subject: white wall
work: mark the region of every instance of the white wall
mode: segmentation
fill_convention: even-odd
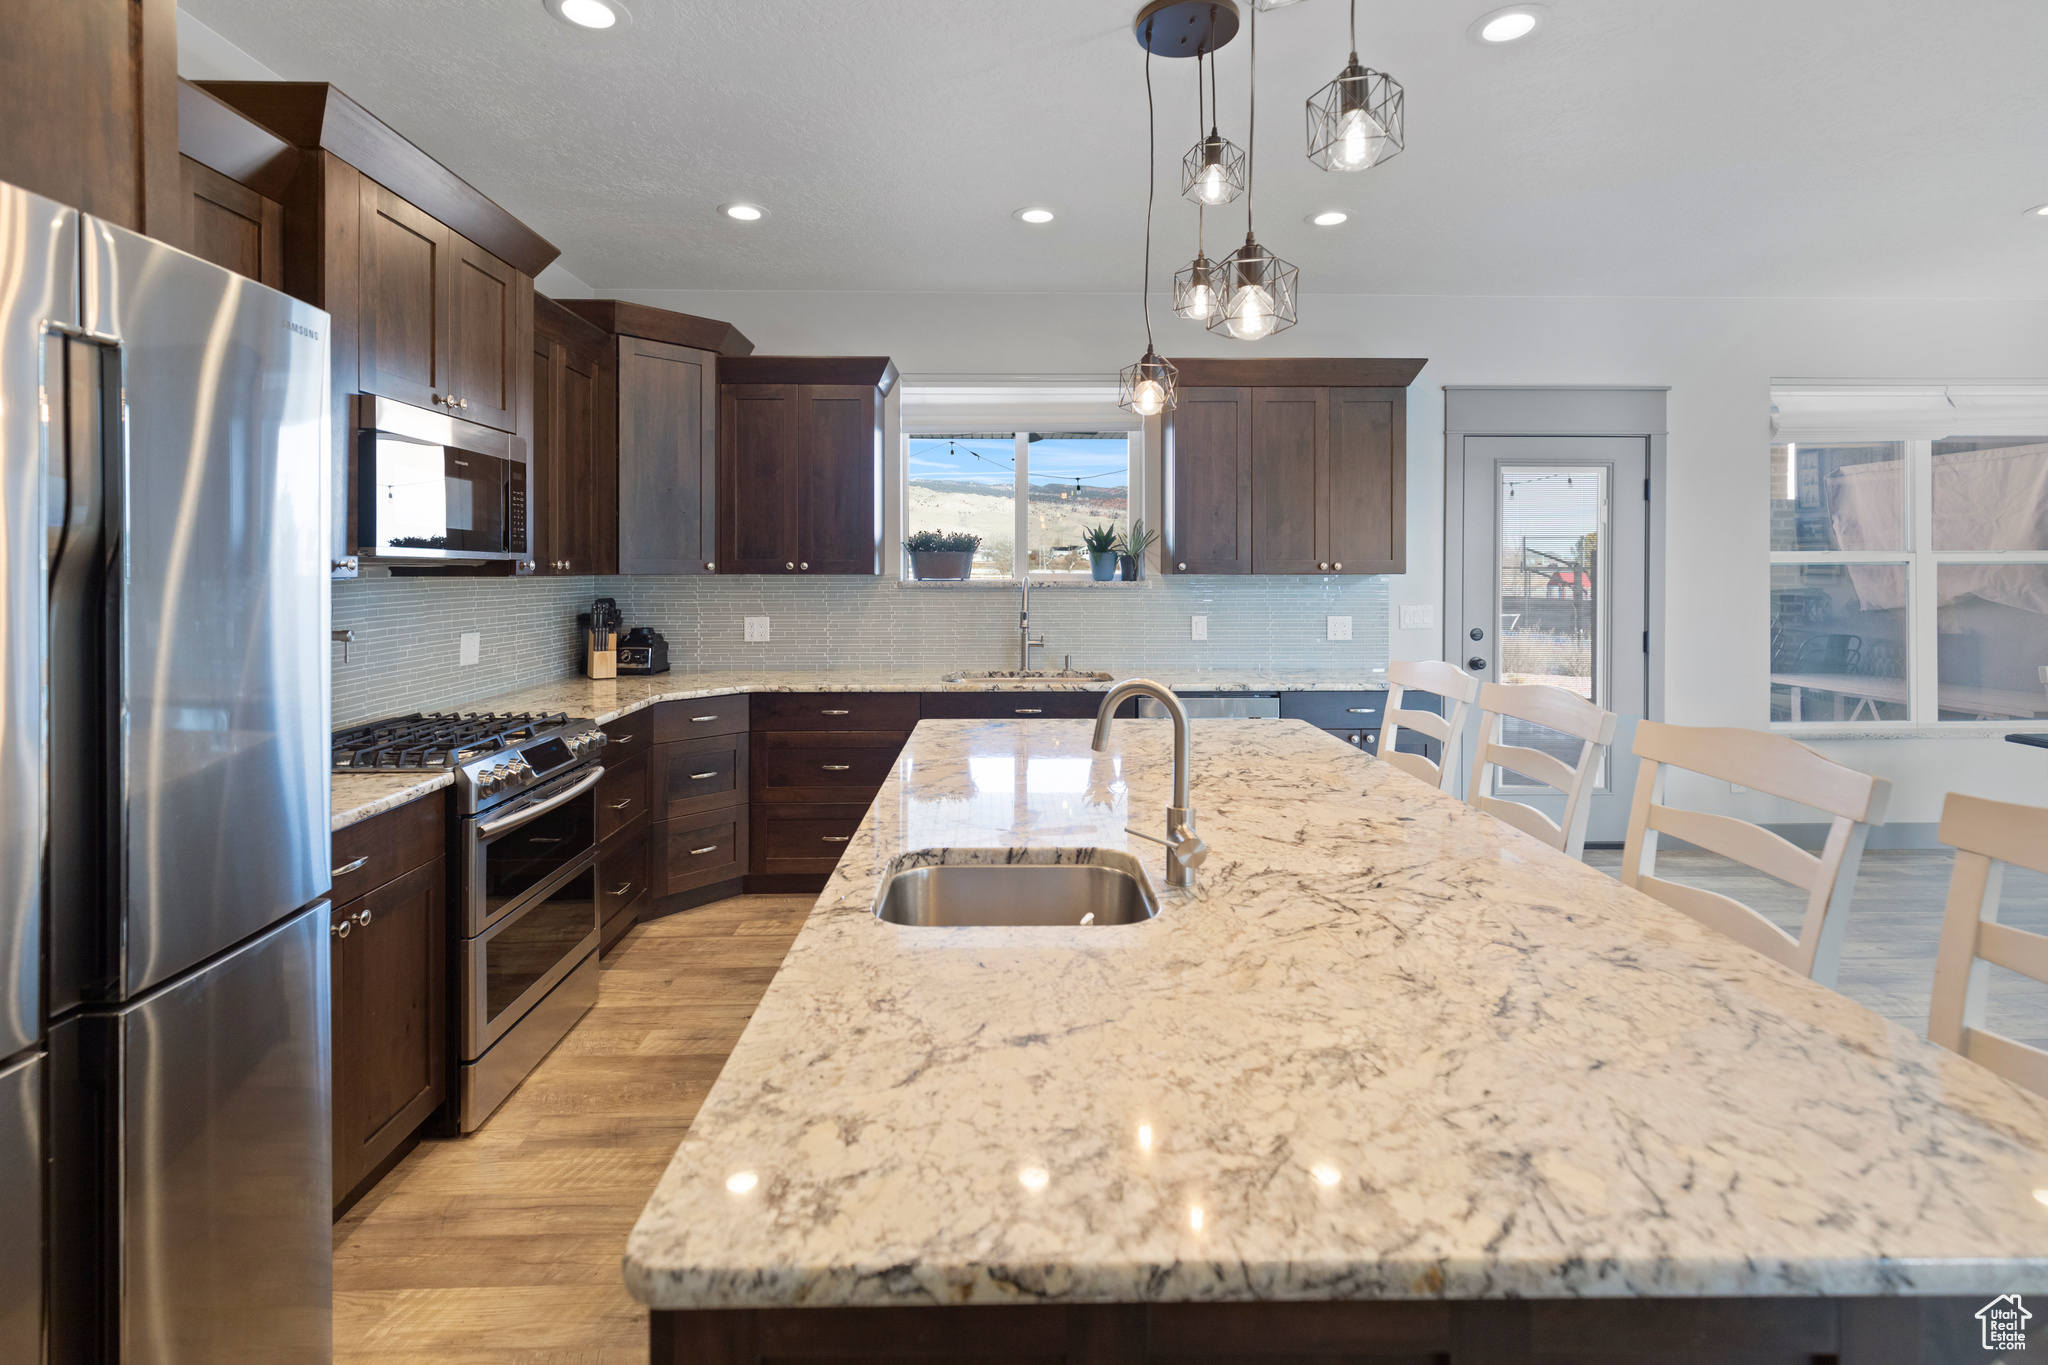
[[[1409,404],[1410,573],[1391,584],[1390,610],[1415,602],[1442,606],[1442,385],[1493,383],[1654,384],[1669,385],[1666,716],[1679,724],[1761,726],[1766,722],[1768,387],[1772,377],[2030,380],[2048,378],[2048,306],[2038,301],[1533,297],[1310,296],[1302,301],[1303,324],[1251,351],[1229,348],[1153,306],[1160,351],[1172,355],[1364,355],[1428,357]],[[597,292],[732,321],[764,352],[889,354],[907,375],[1111,374],[1144,349],[1135,296],[906,294],[609,290]],[[2039,750],[1971,737],[1816,743],[1843,761],[1895,779],[1892,822],[1932,822],[1946,790],[2048,804],[2048,758]],[[1798,808],[1701,784],[1673,795],[1686,803],[1770,821],[1807,819]],[[1394,657],[1436,657],[1439,632],[1392,630]]]

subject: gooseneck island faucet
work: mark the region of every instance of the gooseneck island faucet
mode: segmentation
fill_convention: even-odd
[[[1111,722],[1117,707],[1131,697],[1144,696],[1154,699],[1167,709],[1173,725],[1173,771],[1171,805],[1166,809],[1166,839],[1128,827],[1125,832],[1167,846],[1167,881],[1170,886],[1191,887],[1195,884],[1195,872],[1207,859],[1209,848],[1195,833],[1195,813],[1189,797],[1192,762],[1191,730],[1185,708],[1171,689],[1149,679],[1127,679],[1112,686],[1105,696],[1098,711],[1091,747],[1098,752],[1106,750]]]
[[[1031,583],[1028,567],[1020,576],[1021,593],[1019,626],[1020,634],[1019,672],[1031,672],[1030,649],[1044,647],[1045,641],[1043,633],[1035,639],[1030,635],[1029,618],[1029,596]]]

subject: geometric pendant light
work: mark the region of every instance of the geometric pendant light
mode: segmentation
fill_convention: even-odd
[[[1153,343],[1149,311],[1149,275],[1152,213],[1156,189],[1156,127],[1150,71],[1152,53],[1150,25],[1140,40],[1146,43],[1145,76],[1148,112],[1148,186],[1144,256],[1144,272],[1141,296],[1146,332],[1146,349],[1139,361],[1121,371],[1119,406],[1141,417],[1155,416],[1176,406],[1176,368],[1157,354]]]
[[[1208,130],[1183,158],[1182,195],[1199,206],[1214,207],[1232,202],[1244,191],[1244,152],[1219,134],[1212,98],[1207,120]],[[1198,134],[1204,125],[1202,79],[1203,53],[1197,52]],[[1212,63],[1210,75],[1212,96],[1215,77]]]
[[[1404,90],[1391,76],[1360,65],[1356,50],[1356,0],[1351,0],[1351,54],[1341,73],[1306,102],[1308,158],[1328,171],[1361,171],[1386,161],[1404,149]]]

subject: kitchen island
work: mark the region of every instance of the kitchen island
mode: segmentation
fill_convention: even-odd
[[[1165,887],[1160,850],[1122,832],[1158,826],[1170,786],[1167,721],[1118,721],[1108,754],[1091,754],[1087,721],[924,721],[914,733],[630,1237],[627,1287],[653,1312],[654,1360],[835,1359],[868,1352],[1125,1360],[1311,1352],[1501,1362],[1566,1351],[1685,1349],[1701,1360],[1920,1361],[1919,1296],[1991,1295],[2048,1287],[2047,1103],[1344,744],[1294,722],[1197,721],[1193,799],[1212,855],[1191,893]],[[1156,920],[1120,926],[936,929],[891,926],[871,912],[891,859],[911,849],[1126,848],[1147,863],[1164,905]]]

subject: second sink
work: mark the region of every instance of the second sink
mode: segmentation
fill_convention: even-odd
[[[885,922],[912,926],[1061,926],[1133,924],[1156,916],[1159,900],[1139,860],[1120,850],[1100,848],[1013,850],[1001,849],[924,849],[894,859],[873,912]]]

